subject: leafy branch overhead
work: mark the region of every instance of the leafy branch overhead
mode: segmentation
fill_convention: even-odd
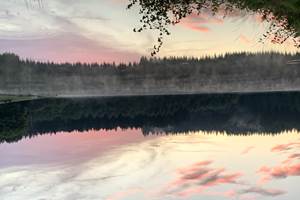
[[[183,19],[193,13],[200,14],[201,12],[209,10],[213,15],[221,12],[225,17],[231,13],[237,10],[257,13],[261,15],[263,20],[270,22],[270,26],[267,32],[262,35],[261,42],[269,38],[274,43],[280,44],[284,43],[287,39],[292,38],[296,47],[300,48],[300,0],[287,0],[283,1],[279,0],[130,0],[127,8],[130,9],[137,4],[140,8],[138,13],[142,16],[140,20],[142,25],[138,28],[134,28],[134,32],[141,32],[145,30],[157,30],[159,33],[156,46],[155,44],[153,50],[151,53],[152,56],[156,55],[159,51],[163,44],[164,35],[170,35],[170,31],[168,30],[168,26],[178,24]]]

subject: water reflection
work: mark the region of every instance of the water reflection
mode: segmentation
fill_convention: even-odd
[[[15,166],[36,164],[59,163],[59,162],[71,164],[71,163],[82,162],[91,158],[99,154],[99,152],[105,152],[111,149],[122,145],[146,140],[139,129],[131,129],[125,130],[117,129],[108,131],[102,130],[96,131],[96,130],[64,132],[58,132],[56,136],[52,133],[43,134],[43,137],[36,137],[31,139],[27,138],[17,143],[7,144],[1,144],[0,147],[1,167],[14,165]],[[16,154],[18,155],[18,159],[14,159]]]
[[[79,99],[48,99],[1,105],[0,114],[1,139],[0,150],[0,199],[65,199],[99,199],[103,200],[166,199],[239,199],[243,200],[266,199],[279,199],[284,200],[297,199],[299,195],[298,185],[300,173],[300,157],[299,112],[300,93],[289,93],[233,94],[174,96],[163,96]]]
[[[263,176],[261,180],[262,183],[267,182],[271,180],[272,179],[282,179],[286,178],[290,176],[300,176],[300,155],[297,150],[299,150],[300,146],[300,140],[296,140],[298,141],[288,142],[290,143],[280,144],[275,146],[270,150],[273,152],[281,153],[285,155],[286,157],[287,158],[275,166],[270,167],[266,166],[262,166],[259,171]]]
[[[179,135],[159,135],[144,138],[141,130],[126,130],[122,131],[119,129],[115,132],[102,131],[100,135],[93,130],[83,133],[62,133],[50,136],[44,135],[30,139],[24,139],[17,143],[0,145],[1,162],[0,169],[0,199],[62,199],[102,199],[106,200],[123,199],[226,199],[297,199],[299,192],[297,186],[300,176],[299,160],[300,146],[300,140],[298,131],[290,131],[285,134],[275,136],[265,135],[254,135],[247,137],[240,136],[230,137],[223,135],[214,135],[207,132]]]
[[[196,132],[200,130],[213,131],[223,133],[239,135],[240,134],[247,135],[255,133],[266,134],[277,134],[287,130],[296,129],[300,128],[299,118],[300,112],[300,93],[294,92],[287,93],[232,94],[198,95],[168,96],[128,97],[77,99],[48,99],[9,104],[4,105],[0,105],[0,142],[14,142],[26,137],[31,137],[36,135],[50,132],[55,133],[63,131],[71,132],[75,130],[84,131],[92,129],[99,130],[113,130],[117,128],[126,129],[130,128],[141,129],[144,135],[159,134],[171,134],[192,132]]]

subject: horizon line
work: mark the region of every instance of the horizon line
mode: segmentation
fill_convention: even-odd
[[[216,59],[225,58],[226,56],[243,55],[247,56],[256,55],[265,55],[272,54],[284,56],[296,56],[300,55],[300,51],[294,52],[286,51],[286,52],[270,50],[271,51],[261,51],[253,52],[249,51],[231,52],[217,54],[211,55],[207,54],[207,55],[197,57],[195,56],[165,56],[161,57],[153,56],[140,56],[139,61],[119,62],[115,61],[109,62],[86,62],[76,61],[72,62],[64,61],[60,62],[54,61],[49,60],[45,61],[40,60],[31,58],[23,58],[19,55],[17,53],[6,51],[8,52],[0,52],[0,56],[11,55],[18,57],[19,61],[24,62],[32,62],[42,64],[46,64],[63,65],[68,64],[73,65],[77,64],[88,65],[96,65],[94,64],[101,65],[106,64],[119,66],[133,64],[140,64],[142,60],[149,61],[158,61],[175,59],[178,60],[182,59],[189,60],[196,60],[198,61],[212,59]]]

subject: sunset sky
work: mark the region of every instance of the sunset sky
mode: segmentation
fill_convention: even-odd
[[[126,11],[127,0],[10,0],[0,1],[0,53],[11,52],[18,54],[23,58],[28,58],[45,61],[66,62],[110,62],[114,61],[119,62],[138,61],[141,56],[149,56],[157,36],[152,30],[141,33],[133,33],[133,28],[139,25],[138,7]],[[213,16],[208,13],[204,13],[200,16],[192,15],[174,27],[170,28],[172,34],[166,40],[158,56],[193,56],[200,57],[206,55],[221,54],[226,52],[247,51],[265,51],[274,50],[284,52],[295,52],[297,48],[289,41],[282,45],[276,45],[269,42],[264,44],[257,42],[268,27],[266,23],[262,23],[258,15],[237,13],[225,19],[221,16]]]

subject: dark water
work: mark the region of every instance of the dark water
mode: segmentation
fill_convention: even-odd
[[[225,94],[178,96],[125,97],[78,99],[47,99],[0,105],[0,199],[99,199],[103,200],[132,199],[246,199],[298,199],[299,193],[298,186],[300,179],[300,136],[298,131],[300,124],[300,93]]]

